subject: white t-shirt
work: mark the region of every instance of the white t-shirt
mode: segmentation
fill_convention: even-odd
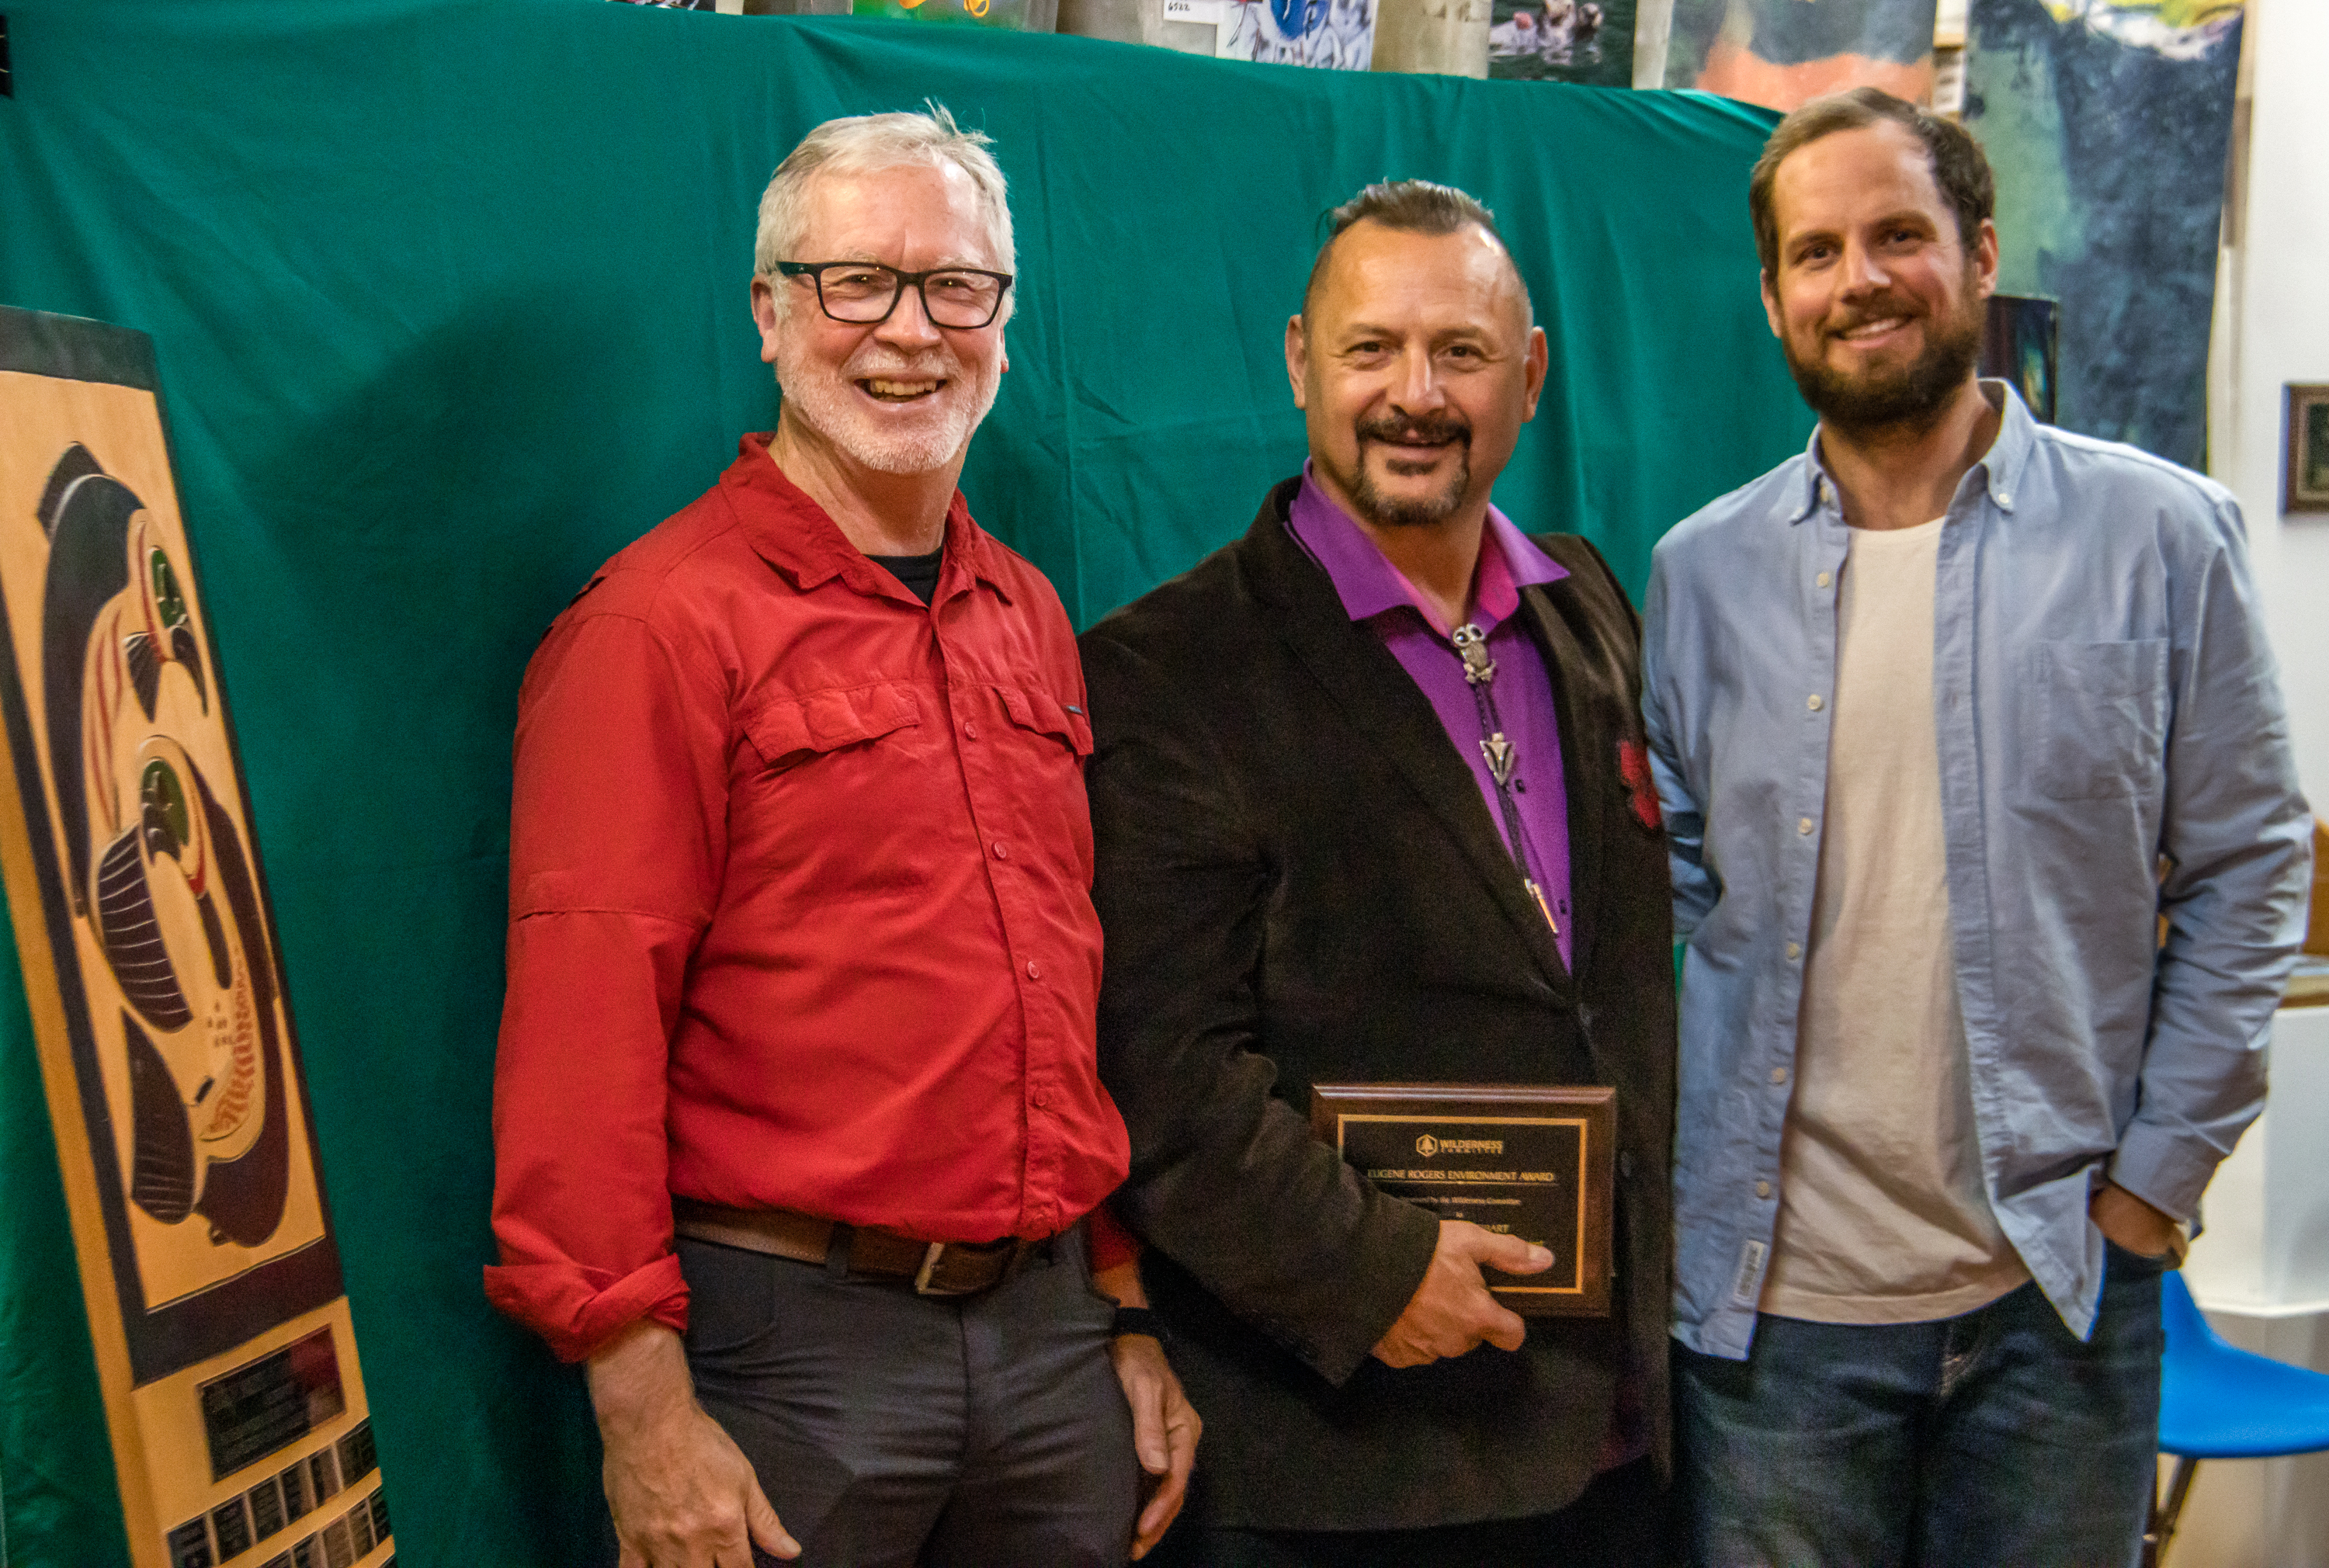
[[[1985,1192],[1952,953],[1934,704],[1934,601],[1942,520],[1903,530],[1853,530],[1838,592],[1838,644],[1824,823],[1790,1107],[1783,1138],[1775,1252],[1759,1305],[1774,1315],[1826,1322],[1872,1324],[1924,1321],[1975,1310],[2029,1278],[1997,1224]]]

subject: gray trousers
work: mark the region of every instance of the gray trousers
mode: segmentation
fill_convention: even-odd
[[[701,1402],[752,1462],[771,1504],[803,1549],[802,1568],[1097,1568],[1126,1561],[1141,1478],[1127,1403],[1108,1352],[1113,1304],[1091,1289],[1080,1228],[1030,1256],[1014,1277],[979,1297],[919,1298],[905,1284],[684,1238],[676,1250],[692,1294],[686,1350]]]

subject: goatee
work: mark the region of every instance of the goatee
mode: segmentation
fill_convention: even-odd
[[[1345,487],[1363,519],[1383,528],[1429,527],[1444,521],[1460,508],[1470,486],[1468,424],[1459,418],[1442,416],[1410,419],[1393,416],[1363,421],[1355,427],[1360,447],[1358,470]],[[1366,446],[1370,442],[1437,445],[1456,444],[1460,447],[1456,471],[1438,493],[1422,497],[1396,497],[1384,494],[1375,483],[1366,462]],[[1389,460],[1395,474],[1404,460],[1393,455]]]
[[[1790,343],[1785,356],[1802,397],[1825,424],[1842,433],[1862,436],[1891,428],[1923,428],[1933,424],[1977,365],[1985,315],[1982,301],[1968,292],[1969,307],[1948,315],[1928,315],[1926,344],[1914,361],[1901,369],[1850,374],[1832,369],[1823,358],[1800,359]],[[1891,312],[1881,304],[1862,310],[1862,319],[1878,319]]]
[[[956,354],[942,349],[910,356],[872,341],[837,368],[795,346],[789,340],[781,340],[775,371],[786,412],[872,471],[898,474],[925,474],[952,461],[989,411],[999,389],[1000,371],[991,370],[974,383]],[[876,376],[905,380],[923,378],[951,383],[938,396],[948,398],[914,426],[888,429],[873,421],[856,401],[853,381]]]

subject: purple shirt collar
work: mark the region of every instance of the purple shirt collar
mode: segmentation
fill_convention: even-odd
[[[1563,965],[1571,962],[1570,865],[1565,782],[1554,697],[1542,656],[1517,615],[1521,587],[1559,580],[1568,573],[1491,507],[1476,581],[1472,621],[1482,631],[1501,673],[1495,684],[1495,699],[1504,732],[1516,747],[1518,761],[1513,778],[1515,808],[1526,842],[1521,854],[1560,925],[1555,940]],[[1434,627],[1411,587],[1357,523],[1325,493],[1306,465],[1305,481],[1289,511],[1288,530],[1326,573],[1353,621],[1379,638],[1429,701],[1445,734],[1473,777],[1489,821],[1509,852],[1513,848],[1498,787],[1484,754],[1482,707],[1465,677],[1463,662],[1447,636]]]
[[[1327,574],[1351,618],[1357,622],[1407,605],[1430,619],[1410,586],[1353,518],[1317,484],[1311,462],[1305,461],[1302,485],[1290,508],[1289,531]],[[1568,575],[1492,504],[1488,510],[1476,584],[1474,622],[1487,632],[1517,609],[1519,587],[1556,581]]]

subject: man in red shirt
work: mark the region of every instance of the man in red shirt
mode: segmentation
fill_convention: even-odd
[[[624,1568],[747,1568],[761,1553],[823,1563],[1109,1563],[1153,1545],[1178,1507],[1198,1428],[1149,1333],[1129,1242],[1095,1207],[1126,1174],[1127,1136],[1093,1062],[1100,951],[1083,768],[1091,741],[1072,631],[1042,575],[972,522],[956,481],[1004,370],[1014,256],[1003,178],[982,137],[938,110],[829,121],[784,160],[761,202],[752,311],[785,397],[774,436],[750,437],[714,489],[611,559],[552,627],[523,682],[515,752],[507,994],[497,1069],[495,1302],[588,1370]],[[1160,1482],[1135,1522],[1142,1468]]]

